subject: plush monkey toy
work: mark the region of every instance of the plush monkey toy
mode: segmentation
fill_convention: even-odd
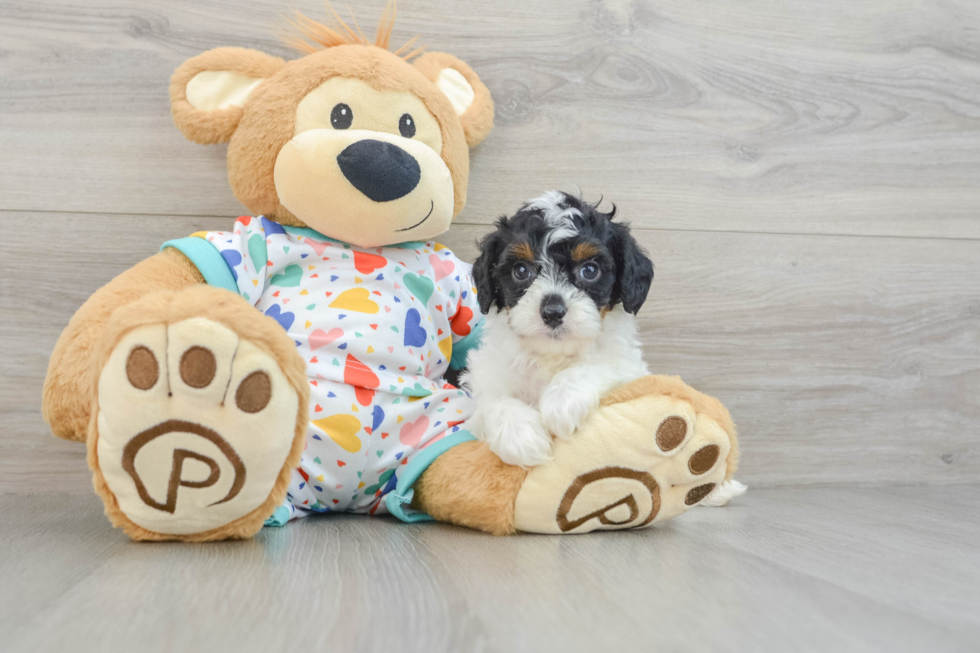
[[[464,367],[467,351],[478,345],[481,319],[468,265],[431,239],[446,231],[465,204],[470,152],[493,128],[493,106],[489,91],[470,67],[450,54],[388,51],[391,21],[383,20],[374,43],[344,25],[336,30],[301,18],[306,55],[290,62],[252,50],[220,47],[184,62],[172,77],[170,92],[174,121],[187,138],[201,144],[228,143],[228,175],[235,196],[251,211],[223,232],[203,232],[167,242],[160,251],[100,288],[76,313],[54,349],[44,389],[44,415],[56,436],[86,442],[94,483],[112,523],[137,540],[209,540],[250,537],[262,527],[319,512],[391,513],[405,521],[438,519],[494,533],[569,533],[644,526],[675,516],[703,499],[735,470],[737,449],[733,425],[723,405],[670,377],[645,377],[608,395],[571,440],[556,443],[553,462],[528,470],[504,464],[465,430],[474,400],[446,381],[447,370]]]

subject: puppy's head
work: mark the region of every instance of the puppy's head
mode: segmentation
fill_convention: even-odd
[[[629,232],[628,224],[613,221],[616,210],[606,213],[574,196],[558,191],[551,191],[525,204],[514,216],[501,218],[496,225],[496,230],[485,237],[473,271],[481,310],[487,314],[492,307],[506,313],[511,329],[530,347],[542,353],[568,351],[599,336],[604,315],[620,302],[626,312],[635,314],[645,301],[653,276],[653,264]]]

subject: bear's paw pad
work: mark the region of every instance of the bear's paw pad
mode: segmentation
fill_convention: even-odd
[[[134,524],[155,533],[177,536],[205,532],[228,524],[258,509],[269,497],[292,447],[300,398],[272,356],[224,326],[204,318],[192,318],[169,324],[144,325],[127,333],[115,346],[99,376],[95,451],[98,470],[122,513]]]
[[[532,468],[518,494],[514,522],[519,531],[545,533],[582,533],[600,529],[640,528],[671,518],[702,502],[724,480],[727,470],[726,459],[731,447],[728,435],[713,417],[697,413],[688,401],[665,395],[651,395],[601,408],[592,414],[571,440],[555,442],[553,462]]]

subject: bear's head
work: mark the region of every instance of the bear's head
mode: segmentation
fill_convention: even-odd
[[[465,204],[469,169],[469,149],[483,140],[492,128],[494,110],[489,91],[470,67],[452,55],[432,51],[410,60],[418,51],[401,56],[406,46],[394,52],[387,50],[392,20],[383,20],[374,44],[341,22],[340,32],[300,16],[297,26],[314,45],[299,40],[308,53],[292,62],[244,48],[216,48],[186,61],[175,71],[169,88],[174,121],[187,138],[201,144],[229,143],[227,156],[229,180],[234,194],[251,212],[288,225],[307,226],[329,237],[365,248],[428,239],[446,231]]]

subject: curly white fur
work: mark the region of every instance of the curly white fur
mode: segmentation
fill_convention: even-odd
[[[469,369],[462,381],[477,398],[478,407],[468,426],[475,436],[485,441],[505,463],[531,467],[551,460],[552,435],[564,438],[571,437],[583,419],[598,406],[602,396],[619,386],[648,374],[637,335],[634,317],[618,306],[601,318],[592,301],[584,297],[569,301],[569,317],[580,311],[580,318],[567,321],[568,330],[560,340],[549,336],[545,329],[531,328],[538,310],[535,294],[530,292],[509,312],[493,311],[486,317],[483,346],[469,356]]]

